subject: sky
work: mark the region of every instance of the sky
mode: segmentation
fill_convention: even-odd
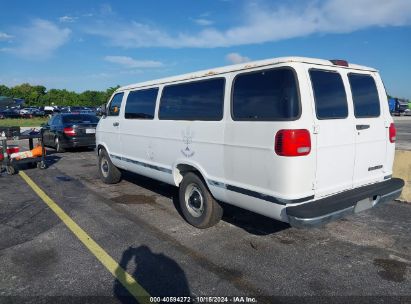
[[[78,92],[86,90],[102,90],[115,85],[123,85],[242,62],[285,56],[299,56],[326,59],[344,59],[350,62],[373,67],[379,69],[389,95],[411,99],[411,0],[318,0],[292,1],[244,0],[102,1],[91,0],[45,1],[0,0],[0,84],[12,86],[26,82],[43,85],[49,88],[64,88]]]

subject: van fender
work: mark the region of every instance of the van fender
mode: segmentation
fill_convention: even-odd
[[[203,167],[198,164],[197,162],[185,159],[179,159],[173,164],[172,169],[172,173],[174,182],[176,186],[179,186],[183,178],[184,172],[198,172],[207,184],[208,186],[207,178],[208,176],[206,172]]]
[[[104,148],[110,156],[110,151],[105,143],[98,143],[97,146],[97,156],[99,156],[100,152],[100,150]]]
[[[214,198],[225,202],[225,189],[218,187],[210,183],[209,176],[206,172],[204,168],[196,162],[191,160],[183,159],[179,159],[172,165],[172,177],[175,185],[178,187],[183,179],[185,172],[194,172],[201,176],[210,192]]]

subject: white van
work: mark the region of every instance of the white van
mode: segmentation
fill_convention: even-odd
[[[300,227],[317,225],[353,212],[358,212],[398,197],[405,182],[392,177],[396,131],[389,111],[386,93],[378,72],[374,69],[337,60],[331,61],[305,58],[287,57],[235,65],[121,87],[113,95],[97,128],[96,139],[101,179],[107,183],[118,183],[121,177],[121,170],[128,170],[178,187],[181,210],[187,222],[199,228],[211,227],[221,219],[223,212],[220,202],[224,202]]]

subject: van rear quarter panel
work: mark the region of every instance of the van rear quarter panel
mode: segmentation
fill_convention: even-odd
[[[310,131],[312,140],[313,123],[312,116],[312,104],[302,63],[289,63],[276,65],[269,67],[254,69],[261,70],[282,67],[290,67],[295,70],[297,79],[301,106],[301,115],[298,119],[291,121],[234,121],[231,116],[231,96],[227,100],[225,109],[226,121],[224,140],[225,145],[224,152],[224,173],[225,183],[283,199],[296,199],[313,195],[312,185],[315,174],[315,150],[311,150],[309,155],[297,157],[287,157],[276,155],[274,146],[276,133],[282,129],[306,129]],[[240,196],[229,191],[227,195],[228,200],[238,201]],[[253,204],[250,197],[244,196],[244,200],[248,200],[249,204]],[[231,84],[227,91],[231,92],[232,81],[227,82]],[[231,74],[232,78],[243,72]]]

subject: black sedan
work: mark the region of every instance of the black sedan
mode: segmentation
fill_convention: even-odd
[[[95,144],[95,137],[96,127],[99,120],[95,115],[83,114],[58,114],[51,117],[49,121],[42,127],[43,131],[43,140],[45,145],[53,147],[59,152],[64,152],[66,148],[87,147],[94,148]]]
[[[18,111],[11,109],[6,109],[4,110],[0,110],[0,116],[3,118],[19,118],[21,117]]]

